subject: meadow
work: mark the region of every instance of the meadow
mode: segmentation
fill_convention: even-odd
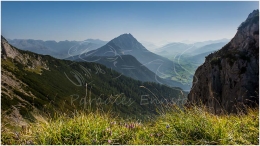
[[[38,116],[37,121],[26,126],[15,132],[5,127],[2,122],[2,141],[1,139],[2,144],[30,144],[49,145],[54,144],[58,145],[77,144],[105,145],[114,144],[120,144],[137,145],[142,144],[157,145],[161,144],[168,145],[180,145],[199,145],[203,144],[218,145],[231,145],[244,144],[248,145],[252,144],[257,145],[259,144],[259,109],[249,109],[246,114],[242,113],[234,115],[233,114],[225,115],[215,115],[207,112],[204,108],[194,107],[189,109],[181,109],[175,108],[169,112],[163,113],[160,116],[143,121],[136,119],[125,119],[115,116],[112,117],[111,114],[99,111],[87,113],[79,112],[74,112],[73,115],[63,114],[58,114],[52,118],[49,118]]]

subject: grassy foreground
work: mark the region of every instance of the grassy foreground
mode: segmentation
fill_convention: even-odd
[[[248,114],[218,116],[205,112],[205,110],[194,108],[184,112],[179,110],[162,115],[155,119],[153,119],[149,122],[145,122],[126,120],[110,117],[109,114],[91,113],[90,114],[78,113],[71,117],[65,115],[61,115],[55,118],[46,121],[42,119],[37,122],[30,125],[19,132],[14,132],[2,127],[1,143],[4,144],[67,144],[130,144],[206,144],[259,144],[259,113],[258,109],[254,110],[249,110]]]

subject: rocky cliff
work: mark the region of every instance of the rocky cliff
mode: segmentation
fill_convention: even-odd
[[[42,61],[42,57],[40,55],[29,53],[31,52],[25,51],[19,51],[8,43],[8,42],[2,35],[1,37],[1,57],[6,60],[8,58],[12,59],[12,62],[16,61],[22,64],[27,66],[28,69],[35,70],[37,68],[45,69],[47,70],[49,69],[47,65],[46,66],[46,62]]]
[[[220,50],[207,56],[204,64],[199,67],[196,71],[193,80],[193,86],[188,96],[188,104],[205,105],[211,112],[216,113],[228,112],[229,113],[235,113],[239,110],[249,106],[252,107],[257,106],[259,99],[258,93],[259,89],[259,10],[254,10],[243,23],[239,26],[236,34],[232,40]]]

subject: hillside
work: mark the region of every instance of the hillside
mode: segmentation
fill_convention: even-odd
[[[212,112],[217,113],[221,113],[225,112],[232,113],[236,113],[240,110],[243,110],[248,107],[254,107],[258,106],[259,98],[259,27],[259,10],[254,10],[248,17],[238,28],[238,30],[236,34],[232,40],[220,50],[207,56],[204,64],[199,67],[196,71],[195,75],[193,79],[193,86],[191,91],[188,96],[189,103],[198,105],[201,104],[206,105]]]
[[[160,78],[160,77],[151,71],[146,67],[143,65],[132,56],[130,55],[121,55],[119,56],[112,57],[100,56],[94,56],[76,59],[73,61],[77,61],[79,62],[83,61],[88,62],[94,62],[102,64],[109,68],[118,72],[122,75],[133,78],[133,79],[138,80],[144,82],[152,82],[167,85],[171,87],[175,87],[185,89],[187,89],[187,87],[180,83],[175,81]]]
[[[10,121],[9,125],[22,125],[35,120],[37,114],[52,116],[57,113],[69,113],[76,110],[82,111],[87,110],[89,111],[98,109],[106,111],[110,110],[112,114],[119,115],[123,117],[134,117],[145,118],[146,115],[152,116],[158,114],[162,105],[167,101],[173,102],[179,100],[185,100],[185,96],[180,89],[174,89],[154,83],[137,81],[122,75],[97,63],[77,62],[56,59],[50,56],[46,56],[20,50],[12,46],[2,36],[1,41],[1,54],[2,58],[1,75],[2,80],[1,85],[2,92],[1,99],[2,121]]]
[[[133,56],[129,55],[121,55],[116,58],[102,57],[97,57],[99,56],[88,58],[84,58],[84,62],[85,60],[86,62],[95,60],[96,63],[99,63],[105,65],[106,67],[116,71],[122,74],[123,75],[127,76],[140,81],[141,81],[160,82],[165,84],[163,80],[148,69],[139,62]],[[77,61],[81,61],[81,59],[77,59],[79,60],[74,60]],[[116,61],[113,60],[117,59],[116,60]]]
[[[134,63],[136,69],[143,69],[145,70],[139,70],[136,72],[146,72],[146,70],[142,66],[147,68],[156,75],[152,75],[162,78],[163,82],[153,79],[148,81],[159,83],[164,83],[168,85],[168,86],[179,87],[184,90],[188,90],[191,88],[187,84],[183,83],[178,80],[172,80],[172,77],[177,76],[176,72],[173,70],[182,71],[184,70],[175,63],[165,58],[153,53],[149,51],[144,47],[130,34],[124,34],[110,41],[105,45],[95,50],[90,51],[79,55],[68,58],[68,60],[91,62],[98,62],[105,65],[109,68],[112,66],[107,64],[109,63],[102,61],[98,61],[102,58],[106,58],[112,62],[117,63],[128,66],[133,66],[127,63],[125,65],[123,60],[122,62],[122,55],[130,55],[134,57],[139,63]],[[134,73],[136,74],[131,74],[127,73],[126,75],[132,78],[136,79],[144,78],[140,74]],[[116,70],[123,74],[126,72],[119,69]],[[148,75],[149,76],[150,72]]]

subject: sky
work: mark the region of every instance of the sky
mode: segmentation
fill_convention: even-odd
[[[177,42],[185,40],[196,41],[215,40],[225,38],[231,39],[235,34],[238,27],[254,9],[259,9],[259,1],[249,2],[229,2],[225,1],[213,2],[201,1],[203,2],[179,2],[175,1],[167,2],[97,2],[90,1],[70,2],[32,2],[14,2],[1,1],[1,33],[5,38],[16,39],[56,40],[54,41],[73,40],[82,41],[90,38],[108,41],[124,33],[131,33],[137,40],[151,42],[157,44],[161,42]]]

